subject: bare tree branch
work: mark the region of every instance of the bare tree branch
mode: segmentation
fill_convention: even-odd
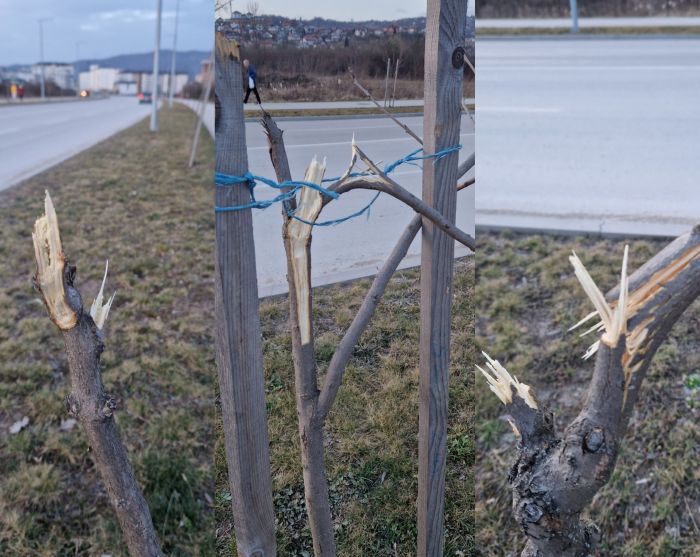
[[[114,413],[117,406],[114,398],[105,393],[101,377],[100,358],[104,348],[104,326],[113,297],[106,304],[102,303],[104,281],[89,313],[85,310],[80,293],[74,285],[76,268],[67,264],[62,248],[57,216],[48,191],[45,200],[45,215],[37,220],[34,227],[33,238],[37,268],[33,283],[43,299],[51,319],[62,332],[70,371],[71,392],[67,398],[67,405],[71,414],[81,423],[91,449],[91,454],[118,519],[124,539],[132,557],[158,557],[162,555],[148,507],[134,474],[114,419]]]
[[[384,192],[401,201],[432,222],[441,230],[470,249],[475,250],[475,242],[473,238],[448,221],[444,216],[394,181],[378,168],[357,146],[353,144],[353,162],[356,155],[366,164],[374,176],[358,177],[343,177],[328,187],[329,190],[341,195],[354,190],[363,189]],[[324,198],[324,205],[329,202],[330,198]]]
[[[363,92],[368,98],[372,102],[387,116],[391,119],[409,135],[416,140],[419,144],[423,145],[422,139],[416,134],[405,124],[399,120],[377,102],[372,95],[358,80],[350,68],[348,70],[353,80],[353,84]]]

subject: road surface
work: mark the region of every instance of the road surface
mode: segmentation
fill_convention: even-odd
[[[478,77],[477,100],[477,226],[488,225],[636,234],[675,235],[700,222],[700,38],[694,39],[562,40],[502,40],[477,42]]]
[[[0,190],[5,189],[58,163],[126,128],[148,115],[151,105],[139,105],[135,97],[113,97],[108,99],[85,102],[73,102],[4,106],[0,108]]]
[[[411,219],[413,212],[389,196],[383,194],[371,209],[369,219],[364,215],[336,226],[315,228],[312,245],[312,282],[314,286],[338,282],[375,274]],[[305,119],[279,120],[278,125],[282,128],[293,178],[302,179],[306,168],[312,157],[327,158],[327,177],[339,176],[348,166],[353,132],[360,148],[376,161],[386,164],[402,157],[418,147],[417,143],[388,118],[352,118],[337,119]],[[260,297],[287,292],[286,263],[281,235],[282,221],[279,205],[263,210],[254,210],[254,232]],[[250,172],[274,179],[275,174],[270,162],[265,135],[258,121],[248,121],[246,127]],[[324,208],[320,220],[332,220],[352,213],[363,207],[374,194],[370,192],[353,192]],[[474,231],[474,193],[471,189],[459,193],[457,225],[471,235]],[[420,197],[421,170],[414,166],[402,166],[392,176],[403,186]],[[474,151],[474,124],[466,117],[462,117],[462,159]],[[420,234],[402,263],[401,268],[420,265]],[[422,137],[422,116],[401,118]],[[262,185],[255,192],[259,200],[273,197],[278,193]],[[213,131],[214,113],[211,103],[205,111],[205,125]],[[456,255],[467,255],[467,249],[457,245]],[[195,110],[197,102],[183,101]]]
[[[610,17],[606,18],[598,17],[579,18],[579,27],[584,28],[637,27],[683,27],[700,26],[700,17]],[[571,28],[571,18],[508,19],[494,19],[476,18],[476,27],[483,29],[502,29],[535,28],[547,29],[552,28]]]

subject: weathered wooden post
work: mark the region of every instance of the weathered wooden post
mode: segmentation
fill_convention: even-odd
[[[384,105],[385,109],[387,106],[388,92],[389,80],[391,64],[391,60],[389,57],[387,60],[387,69],[385,81],[385,86]]]
[[[420,557],[441,556],[443,552],[444,495],[448,402],[448,382],[454,248],[453,240],[440,230],[429,220],[423,218],[421,269],[421,303],[419,439],[418,540],[417,553]],[[459,144],[467,13],[467,0],[428,0],[425,54],[424,121],[424,153],[434,153]],[[456,184],[458,177],[458,153],[454,152],[442,158],[424,160],[422,199],[453,223],[456,216]]]
[[[276,549],[270,470],[256,268],[252,216],[251,211],[247,209],[227,212],[216,211],[216,264],[215,275],[216,351],[224,432],[236,538],[239,557],[270,557],[275,555]],[[216,93],[219,106],[216,121],[216,171],[242,177],[248,169],[242,95],[242,75],[238,43],[217,32],[215,48]],[[216,207],[232,207],[250,202],[250,193],[244,183],[238,186],[216,188]]]

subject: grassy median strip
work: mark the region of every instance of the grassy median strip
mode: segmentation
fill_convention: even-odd
[[[70,421],[63,401],[68,392],[67,365],[60,336],[31,285],[34,263],[31,232],[34,219],[43,212],[43,189],[49,189],[57,209],[65,252],[77,269],[77,284],[88,304],[97,292],[107,258],[110,270],[106,291],[117,293],[107,325],[103,377],[107,391],[122,400],[117,420],[167,555],[212,555],[214,531],[210,507],[213,484],[211,473],[215,369],[212,339],[213,261],[212,177],[214,150],[212,139],[205,133],[200,144],[200,165],[193,170],[186,168],[195,113],[178,105],[172,110],[161,110],[160,132],[151,134],[145,121],[0,195],[0,274],[3,278],[0,288],[0,554],[20,557],[41,555],[126,556],[119,528],[79,425]],[[10,433],[10,426],[26,417],[29,423],[17,433]]]
[[[512,28],[477,28],[477,36],[481,37],[496,36],[502,37],[539,36],[564,36],[569,35],[573,37],[579,36],[616,35],[632,36],[637,35],[682,35],[695,36],[700,35],[700,26],[647,26],[643,27],[631,26],[616,26],[612,27],[580,27],[578,34],[572,34],[570,27],[534,27]]]
[[[502,362],[511,373],[532,386],[539,400],[555,412],[556,423],[563,428],[578,413],[592,374],[593,361],[584,362],[581,358],[592,339],[566,330],[593,309],[575,279],[568,257],[573,249],[581,257],[596,282],[604,291],[617,284],[625,241],[594,238],[482,233],[478,238],[476,303],[478,347]],[[700,304],[696,301],[678,322],[656,356],[644,384],[611,481],[594,500],[591,517],[602,529],[605,542],[600,553],[609,557],[676,556],[688,557],[700,554],[697,525],[697,510],[700,503],[700,474],[696,463],[700,460],[700,346]],[[490,392],[482,377],[476,383],[477,489],[476,521],[479,556],[518,555],[525,540],[511,513],[511,491],[506,477],[516,456],[516,440],[508,424],[502,419],[503,407]],[[669,241],[629,240],[631,273]]]
[[[327,425],[326,462],[339,555],[346,557],[404,557],[416,554],[416,528],[418,401],[419,274],[416,269],[397,272],[354,354]],[[261,309],[275,507],[278,527],[278,554],[286,556],[313,555],[306,517],[294,394],[294,381],[286,295],[264,300]],[[473,555],[474,546],[473,503],[473,329],[472,295],[473,287],[473,258],[456,262],[449,417],[445,556]],[[364,279],[345,284],[314,289],[314,326],[317,334],[316,351],[320,372],[324,374],[339,340],[349,325],[372,280]],[[218,546],[220,555],[235,555],[229,489],[224,458],[223,437],[219,422],[216,448]]]

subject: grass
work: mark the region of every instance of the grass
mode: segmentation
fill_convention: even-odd
[[[683,35],[696,36],[700,34],[700,26],[648,26],[643,27],[631,26],[616,26],[612,27],[580,27],[578,34],[572,34],[569,27],[541,27],[503,28],[477,28],[477,35],[482,37],[487,36],[571,36],[623,35],[627,36],[644,35]]]
[[[477,348],[487,351],[522,381],[532,385],[538,398],[554,412],[560,428],[576,415],[591,376],[592,363],[580,359],[590,341],[566,330],[592,309],[578,284],[567,258],[574,248],[603,291],[617,284],[624,242],[586,237],[565,238],[517,234],[480,233],[478,240],[477,286],[475,292],[477,317]],[[597,555],[609,557],[688,557],[700,554],[698,511],[700,504],[700,475],[697,464],[700,460],[700,380],[697,375],[700,368],[700,303],[696,301],[678,322],[656,356],[648,374],[610,483],[596,497],[590,509],[590,518],[602,528],[604,542]],[[487,556],[517,555],[523,546],[523,536],[511,516],[511,495],[506,476],[516,455],[514,435],[502,417],[503,408],[480,377],[476,383],[477,494],[476,515],[478,555]],[[638,267],[668,242],[630,239],[630,270]]]
[[[49,189],[56,205],[66,254],[78,268],[77,283],[87,304],[97,292],[107,257],[111,266],[107,289],[118,291],[107,326],[106,350],[103,355],[103,378],[108,391],[123,401],[116,417],[167,555],[175,556],[212,555],[214,539],[210,500],[215,370],[212,337],[213,281],[213,223],[211,205],[213,141],[203,136],[200,157],[203,163],[191,172],[186,166],[195,114],[178,105],[172,110],[162,110],[159,134],[150,134],[147,120],[0,195],[0,274],[3,278],[0,288],[0,554],[21,557],[77,555],[126,555],[119,528],[79,425],[71,428],[63,402],[69,391],[67,365],[59,332],[50,321],[29,280],[35,269],[31,236],[33,221],[43,212],[43,189]],[[9,426],[26,416],[30,424],[18,434],[9,434]]]
[[[416,269],[396,273],[349,366],[326,431],[326,467],[329,480],[339,556],[348,557],[416,555],[415,502],[417,490],[418,366],[419,278]],[[278,555],[301,556],[313,554],[306,518],[293,385],[294,381],[286,295],[263,300],[261,310],[275,508],[278,528]],[[472,555],[474,550],[473,497],[473,360],[473,260],[461,260],[456,264],[454,304],[446,492],[446,556]],[[323,374],[342,335],[350,323],[371,281],[364,279],[347,284],[314,289],[314,317],[318,365]],[[221,423],[216,433],[216,494],[219,555],[235,555]]]
[[[320,116],[350,116],[373,115],[380,115],[385,113],[376,107],[359,107],[357,108],[351,108],[285,109],[278,109],[268,110],[270,115],[276,118],[281,117],[298,117],[303,116],[307,117]],[[387,112],[395,114],[423,114],[424,106],[402,106],[400,107],[387,107]],[[251,119],[260,119],[260,114],[258,110],[246,110],[246,118]]]

